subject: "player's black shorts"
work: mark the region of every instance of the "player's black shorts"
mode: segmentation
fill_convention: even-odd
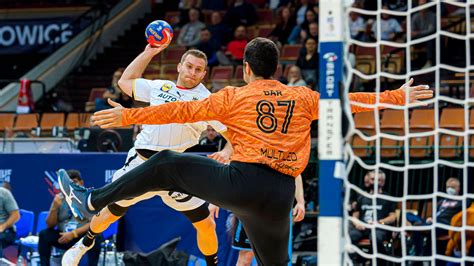
[[[252,250],[250,242],[244,229],[239,219],[236,219],[236,223],[232,243],[232,248],[239,250]]]

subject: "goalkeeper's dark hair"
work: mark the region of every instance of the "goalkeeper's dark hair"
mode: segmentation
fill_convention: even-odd
[[[248,43],[245,49],[244,56],[244,61],[248,63],[251,69],[255,76],[260,77],[267,79],[271,78],[276,71],[278,66],[279,60],[279,51],[275,43],[269,39],[259,37],[254,39]]]

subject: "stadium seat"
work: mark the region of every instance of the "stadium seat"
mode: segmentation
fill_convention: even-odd
[[[355,50],[356,60],[356,64],[355,68],[361,72],[365,74],[374,74],[376,69],[375,64],[375,48],[371,48],[367,47],[357,46]]]
[[[375,117],[374,119],[375,113],[373,112],[361,112],[363,113],[358,113],[354,115],[354,119],[355,127],[356,128],[362,131],[365,135],[369,136],[373,136],[375,132]],[[356,156],[363,158],[369,157],[373,154],[374,141],[366,141],[354,134],[351,144],[354,152]]]
[[[234,74],[233,79],[239,80],[243,80],[243,66],[241,65],[237,65],[235,69],[235,70]]]
[[[397,74],[401,72],[405,59],[404,55],[405,49],[398,49],[400,48],[385,45],[381,47],[381,52],[382,64],[381,69],[386,72],[394,74]],[[385,60],[389,60],[386,63]]]
[[[162,53],[162,57],[161,60],[162,64],[173,64],[175,65],[179,63],[183,54],[185,53],[186,49],[185,47],[180,46],[176,46],[174,47],[170,47],[165,50],[165,53]]]
[[[241,65],[237,65],[235,68],[233,76],[231,80],[231,85],[234,86],[243,86],[245,85],[245,81],[243,79],[243,66]]]
[[[32,235],[33,231],[34,223],[34,212],[22,209],[19,210],[20,215],[20,219],[15,223],[16,233],[16,239],[15,243],[18,244],[18,256],[22,255],[21,254],[21,243],[20,239],[26,237],[30,235]]]
[[[41,118],[40,129],[41,127],[41,134],[44,135],[50,135],[53,128],[56,127],[64,127],[65,120],[65,116],[64,113],[44,113]]]
[[[22,209],[19,210],[20,214],[20,218],[19,221],[15,224],[16,230],[16,235],[17,239],[22,238],[20,237],[25,237],[32,234],[33,233],[34,221],[34,212]]]
[[[19,243],[20,249],[23,247],[29,248],[28,249],[29,256],[26,256],[28,263],[30,263],[35,259],[39,259],[39,256],[33,251],[37,251],[38,247],[38,238],[39,232],[46,228],[47,228],[46,219],[49,213],[49,211],[43,211],[38,215],[37,220],[36,227],[34,230],[34,236],[29,237],[25,238],[20,238]]]
[[[284,45],[282,49],[280,59],[281,61],[285,61],[289,63],[294,63],[297,59],[299,55],[302,45]]]
[[[257,24],[273,24],[273,11],[270,9],[257,9],[257,11],[258,19]]]
[[[233,66],[217,66],[212,68],[211,75],[210,79],[213,81],[230,81],[233,75],[234,71]]]
[[[210,79],[212,86],[212,88],[214,92],[230,84],[231,81],[234,74],[234,71],[233,66],[216,66],[212,68],[211,72]]]
[[[8,131],[13,130],[14,124],[15,113],[0,113],[0,136],[3,137],[9,137]]]
[[[397,135],[399,136],[404,135],[404,129],[405,125],[404,118],[404,110],[394,110],[388,109],[384,110],[380,124],[380,128],[382,132],[393,135]],[[403,141],[396,140],[385,138],[381,138],[381,156],[385,158],[389,158],[400,157],[404,143]]]
[[[460,157],[462,153],[463,149],[463,137],[459,137],[454,135],[446,134],[440,134],[439,145],[439,156],[442,158],[451,158]],[[448,129],[456,131],[464,131],[464,109],[460,108],[446,108],[442,110],[439,126],[441,128]]]
[[[66,129],[69,131],[73,130],[77,128],[87,128],[91,126],[90,123],[90,118],[91,114],[89,113],[69,113],[65,124]]]
[[[38,114],[34,113],[35,114],[19,114],[16,116],[16,120],[14,128],[15,133],[16,132],[25,132],[26,134],[30,134],[32,129],[38,127]]]
[[[256,34],[260,37],[268,37],[273,30],[275,26],[273,25],[260,25],[258,28],[258,34]]]
[[[410,121],[410,132],[424,132],[433,130],[435,126],[434,109],[415,109],[412,113]],[[430,156],[432,152],[432,148],[434,143],[434,136],[430,136],[428,137],[416,137],[410,139],[410,157],[417,158],[422,158]]]

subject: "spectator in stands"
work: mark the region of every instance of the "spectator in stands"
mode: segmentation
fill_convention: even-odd
[[[287,86],[306,86],[307,84],[303,78],[302,77],[300,68],[298,66],[292,65],[294,66],[291,66],[288,72],[287,78],[288,82]]]
[[[196,8],[191,8],[189,11],[189,22],[183,26],[178,37],[177,43],[183,46],[190,47],[194,46],[198,44],[200,39],[200,32],[204,27],[205,29],[205,25],[203,22],[199,21],[199,12]]]
[[[202,17],[201,11],[201,0],[181,0],[178,5],[180,13],[179,19],[179,23],[178,27],[180,28],[190,22],[189,13],[190,9],[196,9],[199,13],[199,17]]]
[[[414,14],[412,18],[411,33],[412,39],[415,39],[427,36],[434,33],[436,30],[436,17],[435,12],[433,12],[431,8],[425,8]],[[426,43],[423,43],[424,49],[426,52],[426,58],[427,60],[425,65],[423,68],[427,67],[431,67],[434,60],[435,54],[435,40],[431,40]],[[419,6],[426,4],[428,0],[419,0]]]
[[[313,22],[309,24],[307,32],[306,30],[301,30],[300,34],[300,38],[303,40],[305,40],[310,37],[315,38],[318,44],[319,42],[319,27],[317,23],[315,22]]]
[[[0,201],[1,205],[0,212],[0,255],[4,254],[3,253],[3,249],[10,245],[14,243],[16,237],[16,233],[14,225],[20,218],[19,208],[17,203],[10,190],[0,186]]]
[[[244,53],[245,47],[248,42],[247,35],[247,31],[245,26],[241,25],[235,29],[234,40],[230,41],[227,46],[225,52],[219,51],[217,53],[217,57],[221,65],[235,65],[242,64]]]
[[[297,8],[296,13],[296,24],[300,26],[306,19],[306,11],[312,9],[313,5],[309,3],[309,0],[301,0],[298,2],[300,2]]]
[[[313,9],[308,9],[305,14],[305,18],[304,22],[300,25],[296,25],[293,29],[289,37],[288,42],[290,44],[294,44],[301,43],[306,39],[302,39],[300,38],[301,34],[301,31],[304,31],[309,32],[309,25],[314,22],[317,23],[317,18],[316,14]]]
[[[224,17],[224,22],[230,26],[233,29],[237,28],[239,25],[250,26],[254,25],[258,21],[258,16],[255,8],[252,4],[248,3],[244,0],[234,0],[233,4],[229,5],[230,7]]]
[[[396,217],[395,212],[396,208],[396,204],[381,198],[377,198],[374,206],[372,199],[360,195],[357,200],[356,210],[353,211],[352,216],[355,220],[350,224],[349,233],[351,239],[354,244],[357,244],[360,240],[368,238],[371,239],[372,235],[371,230],[365,227],[366,226],[362,223],[371,224],[394,225],[396,221]],[[390,234],[385,230],[376,228],[376,237],[377,251],[380,253],[386,253],[383,242],[389,238]],[[383,190],[385,183],[385,173],[381,170],[378,171],[378,194],[386,194]],[[375,189],[375,183],[376,171],[371,171],[367,173],[369,181],[369,193],[374,195]]]
[[[210,36],[212,36],[210,31],[206,28],[205,28],[201,30],[200,35],[200,41],[198,45],[196,45],[196,49],[197,49],[205,53],[208,59],[208,66],[214,66],[218,64],[216,53],[219,49],[220,48],[216,41]]]
[[[308,85],[312,88],[316,88],[318,82],[319,60],[319,55],[317,49],[317,41],[314,37],[310,37],[305,40],[304,46],[301,50],[298,58],[296,64],[301,70],[304,79]]]
[[[351,37],[352,38],[357,40],[361,40],[360,39],[364,32],[366,27],[366,24],[363,18],[364,17],[361,17],[359,13],[354,12],[350,12],[349,17],[350,15],[349,26]]]
[[[199,145],[207,146],[211,146],[215,147],[216,151],[220,151],[225,146],[226,142],[226,140],[212,127],[208,125],[205,133],[205,137],[203,138],[199,141]]]
[[[390,41],[395,41],[397,34],[401,33],[402,29],[399,23],[396,19],[391,17],[390,15],[386,13],[382,13],[380,22],[381,28],[381,40]],[[372,26],[372,31],[374,34],[374,36],[377,36],[377,23],[373,23]],[[384,10],[388,10],[388,7],[389,6],[385,5],[381,8]]]
[[[296,24],[294,17],[292,17],[290,8],[286,7],[282,7],[278,12],[277,21],[277,23],[275,27],[271,33],[270,32],[269,38],[273,40],[274,42],[278,41],[280,45],[288,44],[288,40],[291,33]],[[259,36],[262,37],[268,37],[266,36]]]
[[[112,84],[109,86],[103,94],[102,97],[95,100],[95,107],[96,111],[102,110],[105,109],[110,108],[110,107],[107,102],[108,97],[109,98],[120,103],[125,106],[131,107],[133,100],[129,97],[126,95],[122,94],[120,89],[118,86],[118,81],[123,73],[124,68],[118,68],[113,74],[112,80]]]
[[[208,26],[208,28],[211,33],[211,38],[215,40],[218,45],[221,46],[226,45],[230,39],[232,35],[232,29],[227,25],[222,22],[222,17],[220,13],[216,11],[211,14],[211,25]]]
[[[82,235],[86,233],[89,227],[89,223],[85,220],[79,221],[74,218],[66,202],[64,201],[61,192],[55,196],[50,208],[46,221],[47,229],[40,231],[39,235],[38,250],[40,257],[41,265],[44,266],[50,265],[51,248],[54,247],[66,250],[73,246],[78,241]],[[89,265],[97,265],[100,252],[100,242],[96,241],[95,245],[89,253],[88,258]],[[80,172],[76,170],[68,170],[67,172],[75,184],[84,185]]]
[[[445,198],[446,199],[440,199],[437,203],[436,222],[445,225],[450,225],[452,217],[462,210],[462,201],[458,200]],[[427,232],[419,231],[413,231],[413,241],[415,248],[416,255],[431,255],[431,237],[426,237],[427,243],[424,247],[424,239]],[[448,231],[440,227],[436,227],[437,251],[438,254],[444,254],[446,249],[447,241],[449,238]],[[452,177],[446,181],[446,194],[453,196],[459,195],[461,189],[461,185],[459,179]],[[415,225],[424,225],[433,223],[433,217],[428,217],[425,222],[421,217],[413,217],[413,220],[408,220]]]
[[[375,23],[373,19],[368,19],[366,22],[364,31],[363,32],[360,36],[359,34],[359,40],[363,42],[375,42],[376,40],[375,35],[374,37],[374,33],[372,30],[374,22]]]

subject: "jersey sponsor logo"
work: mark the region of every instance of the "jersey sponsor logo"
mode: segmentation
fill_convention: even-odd
[[[178,98],[170,94],[166,93],[160,93],[157,97],[157,98],[162,99],[166,102],[174,102],[178,100]]]
[[[261,155],[266,157],[270,159],[280,160],[287,161],[296,161],[298,160],[297,156],[295,152],[287,152],[279,150],[277,150],[269,148],[261,148]]]
[[[14,170],[10,169],[0,169],[0,183],[7,182],[9,183],[11,178],[12,172]]]
[[[192,99],[193,101],[200,100],[198,96],[193,96]]]
[[[166,92],[170,91],[172,88],[172,84],[166,83],[160,88],[161,91]]]

